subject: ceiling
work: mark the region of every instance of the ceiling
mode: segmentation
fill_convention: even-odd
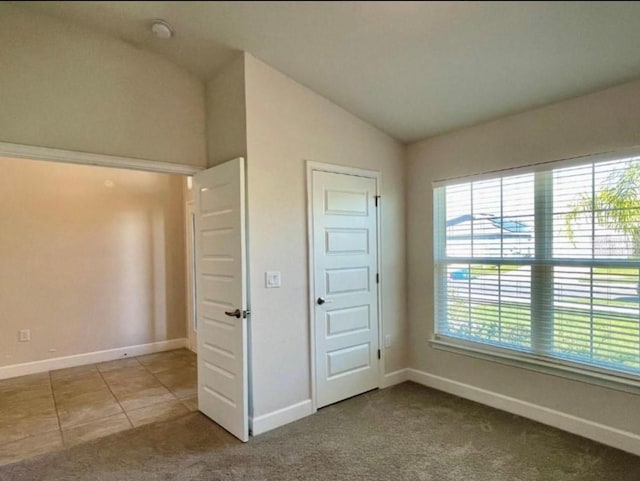
[[[614,85],[640,76],[640,2],[185,2],[25,2],[27,7],[103,30],[135,45],[159,53],[207,80],[240,49],[248,52],[400,140],[410,142]],[[149,30],[150,20],[164,18],[174,27],[175,37],[168,42],[153,37]]]

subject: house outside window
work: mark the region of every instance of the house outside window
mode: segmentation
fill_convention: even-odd
[[[435,345],[451,346],[462,351],[481,352],[523,363],[531,363],[634,383],[640,382],[640,305],[638,301],[640,278],[640,157],[624,156],[612,159],[584,158],[562,163],[439,183],[434,186]]]

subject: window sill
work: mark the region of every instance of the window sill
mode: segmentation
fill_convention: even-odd
[[[584,368],[574,364],[566,364],[561,361],[551,362],[534,357],[525,353],[515,354],[499,348],[494,348],[443,336],[437,336],[429,341],[432,347],[436,349],[519,368],[573,380],[628,393],[640,395],[640,381],[622,375],[615,375],[595,370]]]

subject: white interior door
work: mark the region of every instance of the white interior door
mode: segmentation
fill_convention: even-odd
[[[241,440],[248,441],[247,313],[246,298],[246,269],[244,159],[233,160],[194,175],[194,196],[196,251],[196,301],[198,332],[198,400],[199,410]]]
[[[321,407],[378,387],[379,381],[378,299],[377,280],[377,224],[376,203],[377,179],[313,170],[312,175],[312,193],[313,269],[315,297],[315,350],[317,407]]]

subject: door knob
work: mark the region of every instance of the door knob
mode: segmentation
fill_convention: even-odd
[[[227,316],[239,318],[243,315],[239,309],[234,310],[236,311],[225,311],[225,313]]]
[[[319,297],[316,302],[317,302],[318,305],[322,305],[326,303],[330,303],[332,302],[331,300],[327,300],[323,297]]]

